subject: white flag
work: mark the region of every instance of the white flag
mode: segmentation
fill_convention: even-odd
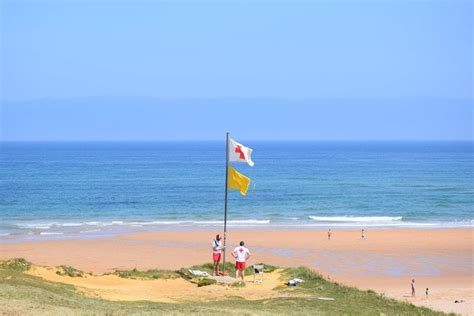
[[[254,162],[252,161],[251,156],[253,150],[251,148],[243,146],[243,145],[237,142],[232,139],[229,139],[229,161],[234,162],[247,162],[250,166],[254,167]]]

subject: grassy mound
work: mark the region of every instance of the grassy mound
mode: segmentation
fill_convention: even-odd
[[[56,271],[56,274],[64,276],[75,277],[82,277],[84,276],[84,272],[77,269],[73,267],[69,266],[61,265],[63,266],[60,266],[58,271]]]
[[[135,268],[130,270],[116,270],[113,274],[120,276],[118,277],[133,279],[172,279],[180,277],[187,280],[196,279],[196,283],[198,278],[197,278],[190,273],[189,270],[198,270],[207,272],[210,274],[212,274],[213,263],[207,263],[193,266],[190,268],[183,268],[174,271],[170,270],[152,269],[144,271],[139,270]],[[235,264],[228,262],[226,264],[226,274],[233,276],[235,273]],[[275,266],[264,264],[264,273],[270,273],[276,270],[278,268]],[[253,271],[252,266],[248,266],[246,270],[246,275],[252,275]],[[222,264],[220,268],[222,270]]]
[[[206,264],[196,265],[190,268],[190,269],[194,270],[198,270],[205,271],[209,273],[212,273],[213,265],[212,263],[204,263]],[[225,267],[225,272],[230,275],[234,275],[236,270],[235,268],[235,264],[231,262],[226,262]],[[264,273],[270,273],[274,271],[278,268],[277,266],[269,265],[270,264],[258,263],[264,265]],[[253,270],[252,266],[254,265],[248,265],[245,271],[246,275],[250,275],[253,274]],[[223,267],[222,263],[219,268],[221,272]]]
[[[131,270],[118,270],[113,273],[119,276],[119,277],[131,279],[175,279],[181,276],[175,271],[166,270],[152,269],[144,271],[140,271],[135,268]]]
[[[277,291],[283,295],[272,299],[248,300],[238,297],[229,297],[223,300],[215,301],[193,301],[191,296],[188,301],[180,303],[162,303],[142,301],[137,302],[109,301],[102,299],[84,296],[78,293],[74,286],[61,283],[52,282],[24,273],[32,265],[25,260],[15,259],[0,262],[0,309],[4,314],[37,315],[161,315],[165,314],[178,315],[198,314],[203,315],[222,315],[223,311],[229,315],[445,315],[426,308],[417,307],[412,304],[386,298],[372,291],[361,291],[355,288],[343,286],[326,280],[319,275],[306,268],[289,268],[284,270],[284,279],[281,286]],[[306,281],[295,287],[283,286],[284,281],[292,278],[300,278]],[[334,298],[336,301],[322,301],[317,299],[322,296]]]
[[[28,271],[31,267],[32,264],[24,259],[25,258],[15,258],[13,259],[7,260],[0,263],[0,268],[3,269],[20,272]]]

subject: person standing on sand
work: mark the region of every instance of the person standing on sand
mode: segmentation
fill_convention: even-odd
[[[328,240],[332,239],[331,238],[331,229],[329,229],[327,235],[328,236]]]
[[[415,281],[416,280],[412,279],[411,284],[411,291],[412,293],[411,294],[413,298],[415,295]]]
[[[217,234],[215,239],[214,239],[212,243],[213,257],[213,275],[215,276],[219,275],[219,266],[223,248],[221,242],[221,238],[219,234]]]
[[[361,231],[361,238],[364,239],[365,239],[365,231],[363,228]]]
[[[243,282],[244,279],[246,266],[246,262],[250,257],[250,251],[245,247],[243,246],[245,245],[244,241],[240,241],[240,246],[236,247],[232,253],[236,261],[236,266],[235,264],[236,272],[236,279],[238,279],[240,274],[240,276]]]

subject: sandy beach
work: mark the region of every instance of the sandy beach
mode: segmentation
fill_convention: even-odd
[[[326,231],[262,231],[242,230],[229,232],[227,242],[229,249],[234,247],[240,240],[244,240],[253,254],[250,263],[265,262],[281,266],[306,266],[312,268],[331,280],[363,289],[372,289],[387,296],[444,311],[469,315],[473,315],[473,228],[461,229],[431,230],[375,230],[366,232],[366,238],[362,239],[358,230],[333,231],[331,240],[327,239]],[[84,271],[100,274],[117,269],[146,268],[176,269],[211,261],[210,246],[215,231],[185,231],[183,232],[155,232],[120,235],[113,238],[89,240],[58,240],[1,244],[0,259],[23,257],[38,265],[51,266],[70,265]],[[410,280],[415,279],[417,291],[415,298],[410,297]],[[425,296],[425,288],[429,288],[429,297]],[[453,303],[462,299],[464,303]]]

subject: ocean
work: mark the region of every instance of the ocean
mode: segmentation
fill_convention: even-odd
[[[225,142],[0,142],[0,242],[65,238],[93,238],[129,232],[192,229],[222,229],[223,219],[225,163]],[[228,212],[228,229],[251,229],[426,228],[473,227],[474,165],[474,144],[470,142],[283,142],[241,141],[254,149],[253,158],[255,164],[253,168],[241,163],[232,164],[236,169],[252,179],[248,195],[243,197],[236,191],[229,191]]]

